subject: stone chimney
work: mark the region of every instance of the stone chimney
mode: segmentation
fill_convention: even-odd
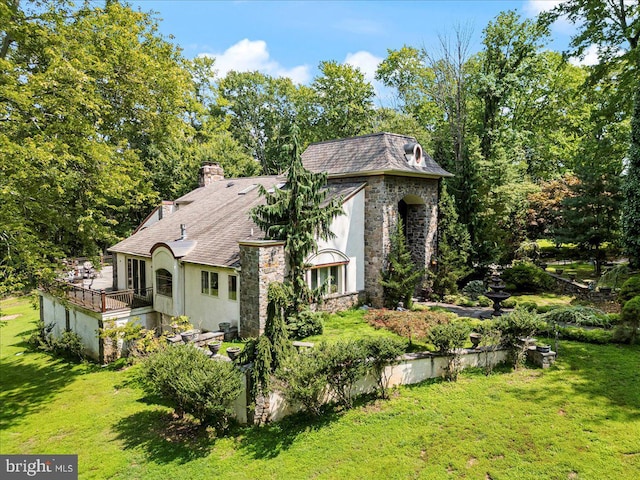
[[[202,165],[199,172],[199,187],[205,187],[213,183],[224,179],[224,171],[222,167],[217,163],[207,162]]]

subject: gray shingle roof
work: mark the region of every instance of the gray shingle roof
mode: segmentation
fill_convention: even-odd
[[[315,172],[326,172],[331,176],[345,176],[372,173],[387,172],[402,175],[433,177],[449,177],[453,175],[440,167],[427,153],[423,151],[423,159],[419,166],[410,165],[405,157],[405,145],[417,142],[414,137],[383,132],[364,136],[328,141],[311,144],[302,155],[303,162],[306,168]]]
[[[250,218],[250,211],[254,206],[264,203],[258,189],[252,186],[263,185],[267,190],[285,182],[285,178],[281,176],[260,177],[225,179],[195,190],[176,200],[177,210],[149,227],[142,229],[110,248],[114,252],[150,257],[154,245],[161,242],[179,249],[180,225],[185,223],[188,242],[196,241],[193,248],[181,250],[183,262],[232,267],[239,265],[239,250],[238,241],[264,239],[264,234]],[[331,195],[343,196],[347,198],[365,185],[360,183],[350,183],[330,187]]]

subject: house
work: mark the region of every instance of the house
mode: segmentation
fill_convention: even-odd
[[[89,351],[99,358],[104,356],[102,343],[90,335],[111,318],[122,324],[134,317],[149,329],[168,324],[173,316],[186,315],[198,329],[216,331],[220,322],[228,322],[237,328],[241,337],[257,336],[262,330],[266,316],[267,288],[270,282],[283,280],[285,275],[284,242],[264,239],[264,233],[251,221],[250,210],[263,202],[259,186],[268,190],[284,187],[285,177],[278,176],[226,179],[219,165],[209,164],[201,168],[198,188],[173,202],[163,202],[132,235],[109,249],[114,258],[112,290],[99,292],[71,291],[65,303],[52,294],[42,293],[41,310],[45,323],[55,323],[54,332],[72,329],[81,335]],[[412,137],[388,133],[314,143],[302,155],[304,166],[311,171],[327,172],[329,196],[342,198],[344,214],[333,221],[331,228],[336,238],[318,242],[318,248],[308,259],[307,281],[312,288],[328,279],[330,289],[322,308],[336,311],[366,300],[377,306],[382,304],[383,294],[379,281],[390,244],[390,236],[398,218],[403,218],[407,241],[414,263],[428,269],[436,246],[438,193],[440,179],[451,175],[439,166]]]

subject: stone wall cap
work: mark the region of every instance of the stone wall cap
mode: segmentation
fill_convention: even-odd
[[[280,246],[284,245],[285,241],[283,240],[241,240],[237,242],[241,246],[252,246],[259,247],[276,246]]]

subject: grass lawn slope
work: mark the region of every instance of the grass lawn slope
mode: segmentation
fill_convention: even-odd
[[[235,427],[222,439],[186,421],[176,422],[168,409],[150,402],[139,389],[125,386],[131,371],[114,371],[89,364],[72,364],[28,350],[22,339],[32,330],[38,315],[25,300],[8,299],[2,302],[2,316],[20,315],[0,327],[0,453],[78,453],[80,479],[206,479],[219,476],[228,479],[372,478],[399,479],[413,478],[524,479],[640,479],[640,347],[593,345],[562,341],[557,365],[549,370],[525,369],[515,372],[499,372],[487,377],[478,372],[464,372],[457,383],[432,381],[395,390],[390,401],[362,402],[351,411],[330,413],[316,420],[297,416],[261,428]]]

